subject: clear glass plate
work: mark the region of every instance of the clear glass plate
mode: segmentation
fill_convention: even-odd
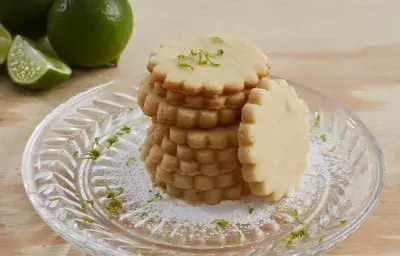
[[[49,114],[35,130],[27,144],[23,157],[22,174],[25,189],[35,209],[45,222],[65,239],[94,255],[305,255],[314,255],[326,252],[342,241],[358,228],[376,203],[382,188],[385,170],[382,152],[376,140],[359,119],[332,99],[304,86],[289,82],[310,107],[310,123],[311,149],[309,155],[309,165],[298,188],[278,203],[266,203],[250,197],[244,201],[225,201],[218,206],[188,205],[182,201],[170,198],[151,185],[151,181],[138,157],[141,144],[144,140],[149,120],[142,113],[136,102],[138,86],[145,73],[128,80],[112,80],[91,89],[72,98]],[[111,217],[107,208],[110,199],[105,197],[106,186],[115,191],[119,186],[125,190],[117,199],[123,203],[123,211]],[[100,156],[97,160],[85,159],[91,149],[99,150]],[[228,227],[224,228],[214,224],[216,219],[228,220]],[[110,146],[107,138],[118,136],[118,141]],[[292,239],[296,231],[304,233],[300,239]],[[120,130],[126,125],[132,130]],[[159,192],[162,198],[156,197]]]

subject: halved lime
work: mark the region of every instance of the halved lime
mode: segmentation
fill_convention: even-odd
[[[35,89],[48,89],[67,80],[70,76],[72,72],[70,68],[63,62],[40,49],[41,48],[32,41],[21,36],[16,36],[12,44],[8,55],[7,66],[8,74],[14,82],[24,87]]]
[[[7,57],[12,41],[11,35],[9,33],[2,25],[0,22],[0,65],[3,64]]]

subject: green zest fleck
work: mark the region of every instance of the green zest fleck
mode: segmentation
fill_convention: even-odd
[[[222,229],[228,228],[226,227],[229,225],[228,221],[227,221],[223,219],[216,219],[218,220],[214,220],[212,223],[217,225],[218,226]]]
[[[121,130],[127,134],[129,134],[131,132],[131,128],[127,126],[124,126]]]
[[[246,203],[248,208],[248,212],[249,214],[253,214],[254,210],[254,208],[250,205],[248,201],[246,202],[244,203]]]
[[[93,222],[93,220],[92,219],[85,216],[82,216],[81,219],[82,222],[86,224],[92,224]]]
[[[317,115],[314,121],[314,127],[318,126],[320,123],[320,119],[321,119],[320,115]]]
[[[324,238],[322,237],[319,238],[319,243],[321,244],[324,240]]]
[[[59,197],[57,196],[52,197],[48,198],[49,201],[55,201],[59,199]]]
[[[94,140],[94,144],[98,146],[100,146],[99,142],[100,138],[99,137],[95,137]]]
[[[120,187],[117,188],[116,191],[111,190],[106,184],[107,193],[106,191],[106,197],[110,199],[106,207],[106,208],[108,212],[108,216],[110,219],[114,217],[117,217],[119,212],[120,212],[123,210],[123,206],[121,202],[117,199],[115,197],[120,195],[123,193],[123,189]]]
[[[324,142],[328,141],[327,140],[327,135],[326,134],[322,134],[320,137],[320,139]]]
[[[125,133],[121,132],[117,132],[116,134],[117,136],[121,136]]]
[[[298,239],[309,235],[309,231],[308,231],[304,229],[299,229],[301,230],[293,231],[291,233],[291,238],[294,239]]]
[[[210,60],[210,56],[206,54],[205,55],[206,60],[211,64],[209,65],[216,67],[220,65],[221,64],[215,63],[214,62]]]
[[[236,232],[236,243],[237,245],[241,244],[241,234],[238,230],[238,232]]]
[[[152,193],[152,190],[150,188],[149,193]]]
[[[185,60],[188,58],[184,55],[179,55],[176,57],[180,60]]]
[[[342,220],[339,222],[343,225],[347,224],[347,220],[345,219],[343,220]]]
[[[108,146],[106,147],[109,148],[115,143],[118,142],[118,136],[116,135],[114,135],[110,137],[107,139]]]
[[[68,137],[69,142],[70,141],[73,141],[75,139],[71,137]]]
[[[199,58],[197,64],[201,65],[205,65],[207,64],[207,60],[205,60],[203,59],[204,55],[203,51],[200,50],[199,54]]]
[[[213,36],[212,38],[211,36],[211,41],[214,43],[223,43],[224,42],[221,38],[217,36]]]
[[[194,67],[189,64],[185,63],[181,63],[177,64],[177,67],[184,68],[188,68],[192,71],[194,71]]]
[[[83,211],[86,211],[87,210],[87,206],[88,204],[93,205],[94,203],[94,201],[92,200],[80,200],[80,204],[82,208]]]
[[[79,152],[77,151],[76,150],[73,154],[73,158],[75,159],[79,158],[78,157]]]
[[[196,56],[197,56],[198,53],[193,49],[190,50],[191,55]]]
[[[160,193],[156,193],[153,198],[147,201],[147,203],[152,203],[159,200],[163,199],[162,195]]]
[[[285,241],[286,245],[290,245],[293,244],[294,241],[299,239],[305,236],[307,236],[309,235],[309,231],[308,231],[304,229],[299,229],[301,230],[294,231],[293,230],[290,234],[291,237],[287,240]]]
[[[223,243],[222,242],[218,242],[217,245],[221,247],[223,246]]]
[[[128,157],[126,164],[127,166],[131,166],[137,159],[134,157],[130,157],[129,159]]]
[[[111,190],[108,185],[105,185],[107,190],[105,195],[107,198],[111,198],[116,197],[122,194],[124,190],[123,189],[122,187],[117,187],[115,191]]]
[[[83,159],[90,159],[94,161],[96,161],[100,156],[100,152],[98,150],[92,149],[93,150],[89,150],[85,155]]]
[[[293,211],[293,215],[295,219],[298,223],[303,225],[304,223],[299,219],[299,215],[297,209],[294,209]]]

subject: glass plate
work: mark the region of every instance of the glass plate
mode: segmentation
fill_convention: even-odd
[[[137,158],[150,121],[142,113],[136,102],[138,86],[145,73],[128,80],[112,80],[78,95],[61,105],[45,118],[35,130],[27,144],[23,157],[22,174],[25,189],[35,209],[45,222],[65,239],[94,255],[305,255],[315,255],[328,251],[355,231],[370,212],[377,201],[382,188],[385,170],[382,152],[376,140],[359,119],[335,101],[311,89],[291,82],[300,97],[308,103],[310,110],[310,125],[311,149],[309,155],[309,165],[298,188],[278,203],[265,203],[251,197],[242,201],[225,201],[216,206],[198,205],[188,205],[182,201],[169,198],[157,188],[153,187],[142,163]],[[105,196],[107,187],[116,192],[120,186],[125,191],[116,199],[123,203],[123,211],[113,215],[106,209],[111,200]],[[100,157],[95,161],[86,153],[93,149],[100,151]],[[225,228],[222,222],[216,223],[219,218],[228,222]],[[115,135],[119,140],[110,144]],[[131,129],[121,129],[126,126]]]

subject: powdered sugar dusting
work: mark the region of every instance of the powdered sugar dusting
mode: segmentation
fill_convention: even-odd
[[[267,232],[279,230],[280,222],[283,221],[296,224],[300,220],[304,220],[317,209],[328,188],[333,157],[325,157],[329,155],[335,155],[334,148],[329,139],[324,143],[317,132],[311,132],[311,145],[308,159],[309,165],[297,189],[289,194],[287,198],[283,199],[276,203],[268,203],[261,199],[254,196],[235,201],[224,201],[218,205],[213,206],[203,204],[191,205],[181,200],[171,198],[160,189],[153,186],[150,177],[139,159],[139,148],[145,137],[145,126],[121,137],[110,149],[104,151],[98,161],[92,166],[91,177],[100,175],[105,176],[109,186],[121,186],[124,190],[123,196],[125,212],[120,215],[120,222],[129,223],[133,227],[148,227],[154,234],[169,231],[171,236],[187,233],[196,233],[196,229],[206,230],[209,236],[218,233],[214,221],[218,219],[226,220],[230,225],[230,230],[240,230],[244,227],[266,231],[263,227],[268,226]],[[277,209],[295,209],[298,214],[297,221],[294,215],[285,212],[277,212]],[[152,201],[158,193],[163,197]]]

